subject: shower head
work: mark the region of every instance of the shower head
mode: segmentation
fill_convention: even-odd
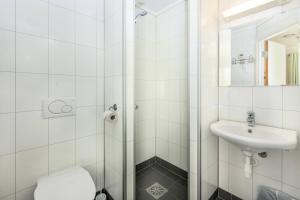
[[[144,11],[142,11],[135,16],[135,23],[139,17],[142,17],[147,15],[148,13],[149,12],[142,10]]]

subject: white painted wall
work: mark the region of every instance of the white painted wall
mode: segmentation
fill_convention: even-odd
[[[59,170],[78,165],[82,166],[90,172],[98,189],[103,188],[103,128],[102,119],[104,90],[103,86],[104,74],[103,68],[104,40],[103,36],[104,20],[103,1],[70,1],[4,0],[0,2],[0,87],[0,125],[1,129],[0,140],[0,199],[32,200],[37,179],[42,176],[47,175]],[[51,119],[41,119],[41,100],[49,97],[76,97],[78,105],[76,116]]]
[[[285,45],[274,42],[269,40],[268,43],[268,71],[269,85],[285,85],[286,83],[286,74],[287,68],[286,70],[287,56],[287,50]]]

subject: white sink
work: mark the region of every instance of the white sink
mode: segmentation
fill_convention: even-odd
[[[222,120],[215,123],[211,124],[210,128],[213,133],[218,136],[223,138],[228,141],[236,144],[242,146],[242,148],[250,150],[257,149],[272,149],[291,150],[297,148],[297,132],[295,131],[283,129],[264,126],[257,125],[254,127],[249,127],[247,123],[238,122]]]

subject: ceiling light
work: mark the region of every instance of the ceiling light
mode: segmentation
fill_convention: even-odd
[[[268,9],[285,4],[289,2],[289,0],[248,0],[247,2],[240,4],[229,9],[223,12],[223,16],[226,21],[229,21],[238,18],[244,17],[248,15],[263,11],[264,10]]]

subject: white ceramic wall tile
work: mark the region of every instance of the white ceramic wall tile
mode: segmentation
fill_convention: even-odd
[[[228,106],[229,104],[229,92],[230,88],[228,87],[219,87],[219,104],[224,106]]]
[[[52,74],[62,74],[71,75],[75,74],[75,45],[73,44],[56,41],[53,40],[49,40],[49,73]]]
[[[102,83],[104,79],[104,17],[104,0],[81,1],[65,0],[0,0],[0,7],[0,104],[0,125],[2,132],[0,139],[0,200],[32,200],[37,179],[52,172],[78,164],[87,165],[87,169],[92,175],[99,188],[103,186],[104,168],[103,147],[104,138],[97,135],[98,143],[96,139],[96,132],[104,134],[102,116],[104,100],[104,89],[99,89],[104,86],[96,77],[101,77]],[[73,97],[77,98],[79,106],[94,106],[92,107],[79,108],[78,116],[72,116],[42,120],[41,106],[42,100],[49,97]],[[118,93],[112,93],[112,97],[121,97],[122,91],[118,89]],[[118,86],[122,87],[122,80],[119,76]],[[97,177],[96,169],[97,169],[102,177]],[[84,137],[92,133],[93,137]],[[115,65],[121,63],[114,61]],[[81,138],[76,140],[76,135]],[[117,131],[121,130],[119,125]],[[95,115],[99,111],[99,116]]]
[[[122,69],[122,60],[117,59],[113,59],[116,57],[121,58],[122,56],[122,45],[123,44],[119,43],[115,45],[106,49],[106,51],[105,55],[107,59],[106,61],[107,67],[105,71],[106,75],[109,76],[117,75],[121,75]]]
[[[0,102],[0,113],[5,113],[14,112],[15,96],[15,76],[13,73],[5,72],[0,72],[0,97],[1,95]]]
[[[97,80],[97,103],[98,107],[100,105],[104,105],[105,90],[104,83],[105,82],[104,79],[106,78],[98,77]]]
[[[0,175],[1,179],[0,184],[0,199],[1,199],[6,196],[13,194],[14,194],[15,190],[15,154],[9,154],[11,155],[0,156]]]
[[[243,169],[230,165],[229,168],[229,192],[243,199],[247,199],[248,200],[252,199],[252,183],[251,179],[244,177],[244,173]]]
[[[53,118],[49,119],[49,142],[50,144],[59,143],[65,141],[69,141],[74,139],[75,137],[75,117],[73,116],[67,116],[69,117]]]
[[[52,97],[75,97],[75,77],[71,76],[57,75],[50,75],[49,78],[49,96]]]
[[[104,33],[105,35],[104,26],[104,21],[97,21],[97,48],[102,49],[104,49]]]
[[[299,198],[300,196],[300,190],[297,188],[293,187],[289,185],[283,184],[282,187],[282,191],[291,195],[297,198]]]
[[[96,116],[96,107],[83,107],[77,109],[76,122],[76,137],[79,138],[90,135],[92,135],[96,134]]]
[[[161,158],[167,160],[169,159],[169,147],[168,147],[169,145],[167,141],[162,139],[157,139],[156,142],[157,144],[156,155]]]
[[[97,76],[99,77],[103,77],[105,76],[104,71],[105,66],[104,57],[104,50],[99,50],[98,48],[97,55]]]
[[[229,105],[232,106],[250,107],[252,107],[252,88],[248,87],[232,87],[230,88],[229,97]]]
[[[16,199],[15,194],[11,195],[10,195],[3,198],[0,200],[15,200]]]
[[[17,192],[16,195],[16,200],[30,200],[34,199],[34,194],[35,186],[33,186]]]
[[[96,17],[97,15],[97,0],[76,0],[76,11],[92,17]]]
[[[16,0],[16,28],[18,32],[20,32],[37,35],[40,36],[48,36],[48,3],[43,1],[37,0]]]
[[[10,31],[8,31],[0,30],[0,44],[1,42],[0,51],[0,71],[15,71],[15,33]],[[5,1],[1,1],[0,4],[3,2],[7,2]],[[8,2],[10,0],[6,1]],[[0,6],[1,8],[1,4]]]
[[[250,107],[237,107],[231,106],[233,107],[229,107],[228,110],[229,118],[230,120],[239,121],[245,122],[247,117],[247,112],[252,110],[252,108]]]
[[[98,106],[97,109],[97,117],[96,115],[97,119],[96,117],[97,121],[97,133],[99,134],[103,134],[104,132],[104,123],[103,116],[104,110],[104,106]]]
[[[229,152],[230,144],[228,142],[221,138],[219,138],[219,160],[221,161],[228,162],[229,160]]]
[[[181,152],[180,146],[176,144],[170,143],[169,146],[169,157],[168,161],[174,165],[176,166],[180,166],[180,162],[181,160],[180,156],[181,154],[180,150]]]
[[[300,174],[298,170],[297,171],[299,164],[300,166],[300,153],[297,149],[297,151],[293,151],[285,152],[283,154],[283,182],[289,185],[293,186],[297,188],[300,188],[300,184],[298,180],[299,180]]]
[[[281,164],[282,160],[282,152],[278,150],[279,151],[274,150],[274,151],[269,150],[267,159],[260,158],[258,155],[256,158],[258,162],[258,165],[252,169],[256,172],[256,173],[279,181],[282,180],[282,168]]]
[[[186,148],[181,148],[180,161],[180,168],[186,171],[188,171],[189,164],[189,160],[188,155],[189,155],[188,150],[190,149]]]
[[[49,37],[54,39],[59,40],[70,42],[74,42],[75,40],[75,14],[73,11],[67,10],[67,9],[51,5],[50,4],[49,15]]]
[[[283,109],[285,110],[296,111],[300,111],[300,87],[298,86],[293,87],[289,86],[290,87],[283,87]]]
[[[95,106],[96,104],[96,97],[97,99],[96,92],[96,78],[88,77],[77,77],[76,80],[76,87],[77,105],[80,106]]]
[[[175,144],[180,145],[180,125],[177,123],[171,123],[173,122],[169,123],[169,140],[170,142]]]
[[[105,12],[105,0],[97,0],[97,19],[100,20],[104,20]]]
[[[48,145],[48,120],[42,119],[41,112],[39,111],[35,111],[31,112],[23,112],[17,113],[16,118],[16,151],[20,151],[29,149]]]
[[[275,127],[277,127],[281,128],[282,126],[283,118],[283,114],[282,110],[277,110],[265,109],[255,108],[253,109],[256,114],[256,121],[258,124],[267,125]]]
[[[50,145],[49,150],[49,170],[50,172],[54,172],[60,170],[70,167],[74,166],[75,164],[75,143],[74,141],[70,141],[70,142],[61,143],[52,145]]]
[[[37,179],[48,174],[48,147],[42,147],[44,148],[40,148],[27,151],[20,152],[16,154],[16,190],[19,191],[26,188],[33,186],[36,184]]]
[[[157,123],[157,138],[164,139],[164,140],[168,140],[169,138],[169,130],[168,121],[166,120],[160,119]]]
[[[74,10],[75,8],[75,0],[49,0],[50,3],[54,5],[60,6],[64,8],[71,9],[69,10]]]
[[[229,164],[226,162],[220,161],[219,164],[219,187],[224,190],[229,191],[229,185],[228,187],[229,179],[228,181],[229,175]]]
[[[76,14],[76,41],[78,44],[91,46],[96,47],[97,45],[97,24],[96,20],[90,17],[84,15],[78,14]]]
[[[34,74],[25,74],[21,73],[16,75],[16,107],[17,111],[41,110],[41,104],[42,100],[48,97],[48,75]]]
[[[108,18],[106,23],[107,25],[105,29],[105,36],[106,44],[111,47],[112,47],[117,44],[121,42],[122,40],[122,15],[118,14],[120,13],[116,13],[110,18]]]
[[[92,136],[90,136],[77,140],[76,141],[76,163],[81,166],[88,166],[86,165],[94,164],[96,160],[96,135]]]
[[[10,30],[14,30],[15,28],[15,0],[2,0],[0,3],[0,28],[2,28]]]
[[[267,109],[265,108],[272,109],[282,109],[282,87],[254,87],[253,90],[253,106],[258,108],[262,108]]]
[[[297,131],[298,135],[298,140],[300,136],[300,122],[299,124],[300,116],[300,112],[288,111],[284,111],[283,116],[283,128],[284,128]],[[299,147],[300,143],[299,145],[298,143],[298,149]]]
[[[1,132],[0,149],[0,156],[5,154],[9,154],[15,152],[15,115],[12,113],[8,114],[0,114],[0,128]]]
[[[244,157],[242,152],[238,146],[231,143],[229,143],[229,162],[230,164],[235,166],[238,167],[243,168],[244,164]]]
[[[76,45],[76,73],[77,75],[86,76],[96,76],[97,72],[97,52],[96,48]]]
[[[218,161],[217,159],[218,155],[218,149],[216,148],[218,144],[218,138],[214,136],[210,136],[201,140],[201,160],[202,164],[201,165],[203,170],[207,170],[206,171]],[[203,132],[206,130],[202,129],[202,133]]]
[[[17,49],[16,54],[16,71],[19,72],[40,73],[48,73],[48,40],[43,38],[36,37],[23,34],[17,34],[16,39],[16,45]]]

